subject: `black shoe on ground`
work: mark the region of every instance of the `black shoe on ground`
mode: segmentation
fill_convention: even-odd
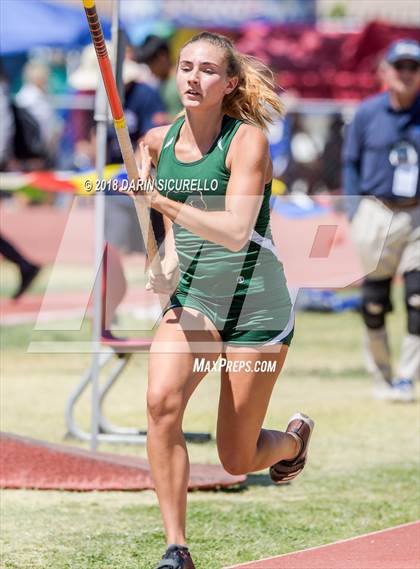
[[[26,268],[21,270],[21,282],[18,288],[12,297],[15,301],[16,300],[21,297],[31,284],[32,282],[38,274],[41,269],[41,267],[37,265],[31,265]]]
[[[314,426],[314,421],[309,417],[301,413],[297,413],[291,417],[286,432],[294,434],[301,444],[299,453],[294,460],[282,460],[270,467],[270,476],[273,482],[277,484],[284,484],[289,482],[295,478],[303,469],[306,463],[308,447],[310,439]]]
[[[195,569],[195,567],[187,547],[179,545],[174,545],[169,546],[165,554],[156,569]]]

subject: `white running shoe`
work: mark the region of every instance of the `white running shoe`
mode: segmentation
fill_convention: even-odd
[[[414,386],[412,380],[408,379],[400,378],[396,378],[392,383],[392,393],[391,400],[395,402],[414,402],[416,398],[415,397],[415,393]]]
[[[373,397],[378,400],[390,401],[393,400],[394,392],[393,385],[383,380],[379,381],[376,381],[373,388]]]

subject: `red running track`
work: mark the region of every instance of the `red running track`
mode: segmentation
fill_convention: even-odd
[[[364,277],[364,272],[361,267],[350,238],[348,222],[344,215],[331,212],[300,219],[289,218],[274,211],[271,216],[271,224],[274,242],[285,267],[287,280],[290,287],[340,288],[348,286]],[[85,203],[86,207],[76,206],[69,210],[62,210],[46,205],[12,210],[5,207],[0,208],[2,234],[9,239],[30,259],[41,264],[63,263],[92,265],[94,258],[94,211],[89,200],[78,198],[78,204]]]
[[[23,488],[45,490],[107,491],[116,490],[145,490],[154,488],[148,463],[145,459],[139,457],[100,452],[94,452],[75,447],[50,443],[9,433],[0,433],[0,488],[16,489]],[[191,464],[189,490],[207,490],[235,486],[245,482],[247,476],[233,476],[224,471],[220,465],[211,465]]]
[[[232,566],[224,569],[367,569],[420,569],[420,521],[407,524],[322,546],[249,563]]]

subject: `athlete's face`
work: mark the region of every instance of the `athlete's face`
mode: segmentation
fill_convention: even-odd
[[[414,98],[420,89],[420,65],[414,61],[408,60],[401,60],[392,65],[386,64],[384,76],[385,82],[389,88],[397,94]]]
[[[228,77],[226,63],[223,50],[205,41],[199,41],[186,46],[181,50],[177,71],[177,86],[183,106],[188,109],[220,107],[224,97],[235,89],[238,81],[237,77]]]

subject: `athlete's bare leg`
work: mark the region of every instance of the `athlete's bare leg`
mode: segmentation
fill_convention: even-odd
[[[222,370],[217,432],[217,442],[219,455],[224,468],[232,474],[243,474],[264,469],[283,459],[293,459],[299,452],[298,443],[293,435],[275,430],[261,429],[274,385],[283,365],[288,349],[286,345],[279,345],[277,351],[273,352],[273,347],[260,349],[255,348],[227,346],[223,355],[227,360],[226,368]],[[246,359],[252,367],[252,371],[228,371],[229,362],[233,362]],[[275,371],[265,372],[255,371],[255,363],[269,360],[276,363]]]
[[[217,360],[222,346],[218,332],[210,321],[196,310],[175,308],[165,314],[155,335],[149,359],[149,378],[147,402],[148,406],[148,428],[147,447],[149,460],[165,528],[168,543],[185,544],[187,490],[189,475],[189,460],[182,429],[182,421],[186,405],[193,392],[207,372],[197,373],[193,371],[194,357],[205,357],[212,362]],[[195,353],[194,342],[201,342],[212,345],[214,352],[209,354],[204,352]],[[193,327],[201,328],[201,330],[185,331]],[[182,311],[183,324],[178,323]],[[172,352],[162,353],[166,349]]]

